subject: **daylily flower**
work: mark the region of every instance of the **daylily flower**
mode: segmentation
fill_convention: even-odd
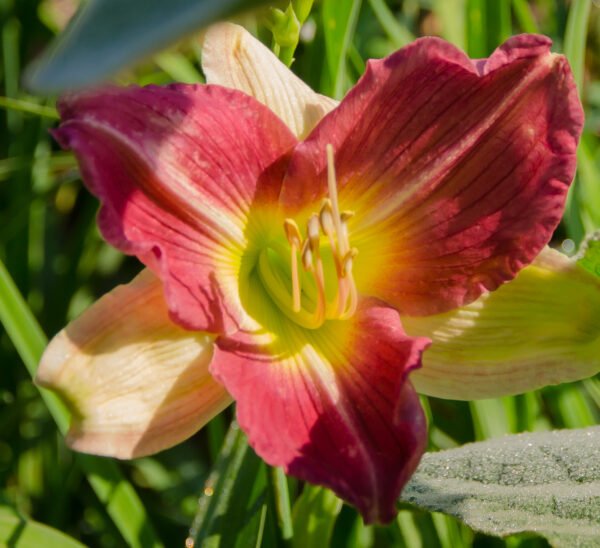
[[[185,439],[235,398],[239,422],[254,449],[265,461],[305,480],[326,485],[361,510],[366,522],[392,520],[398,493],[415,468],[426,445],[425,418],[407,373],[418,368],[430,337],[406,335],[399,316],[426,316],[451,311],[514,278],[544,247],[560,219],[566,192],[575,170],[575,151],[582,124],[582,112],[566,60],[549,52],[550,40],[529,34],[511,38],[487,60],[472,61],[456,48],[437,38],[423,38],[383,60],[369,62],[367,72],[337,107],[332,100],[316,95],[262,49],[238,26],[216,26],[205,38],[203,64],[209,81],[222,85],[106,88],[64,96],[59,105],[63,125],[53,133],[61,144],[75,151],[84,181],[102,203],[98,220],[103,236],[120,250],[137,255],[150,270],[106,296],[53,339],[41,362],[37,382],[59,392],[75,412],[68,441],[78,450],[127,458],[152,453]],[[232,68],[248,50],[256,54],[243,70]]]

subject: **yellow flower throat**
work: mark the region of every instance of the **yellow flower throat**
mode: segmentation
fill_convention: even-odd
[[[355,313],[357,305],[357,292],[352,273],[353,261],[357,254],[356,248],[350,248],[347,222],[353,215],[353,211],[339,211],[333,149],[329,143],[326,148],[327,156],[329,198],[323,199],[319,213],[312,213],[306,224],[306,236],[303,240],[297,224],[292,218],[285,219],[283,226],[286,238],[289,245],[289,268],[281,268],[281,247],[275,244],[272,248],[264,249],[259,258],[259,273],[265,288],[280,310],[296,323],[306,328],[315,329],[319,327],[328,319],[348,319]],[[331,252],[331,257],[324,256],[321,252],[321,241],[323,237]],[[335,291],[332,297],[330,280],[334,271],[337,281]],[[304,273],[300,272],[298,264],[298,254]],[[291,280],[291,295],[289,290]]]

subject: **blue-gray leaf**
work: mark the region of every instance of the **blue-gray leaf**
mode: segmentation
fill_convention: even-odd
[[[460,448],[426,454],[415,474],[404,490],[401,500],[420,507],[453,515],[474,529],[498,536],[521,532],[534,532],[546,537],[554,547],[576,548],[600,546],[600,426],[584,429],[514,435],[466,445]]]
[[[108,77],[121,68],[160,49],[211,22],[237,11],[245,10],[261,4],[260,0],[91,0],[83,5],[63,33],[59,36],[37,63],[29,67],[26,76],[26,84],[32,91],[43,94],[52,93],[89,85]]]

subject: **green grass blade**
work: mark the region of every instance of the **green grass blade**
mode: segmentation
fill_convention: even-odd
[[[465,0],[434,0],[432,10],[441,24],[441,36],[462,50],[466,50],[466,17]]]
[[[308,546],[329,545],[335,522],[342,508],[342,501],[331,491],[322,487],[306,484],[301,495],[296,501],[293,508],[294,534],[292,541],[292,548],[304,548]]]
[[[369,3],[378,20],[394,47],[398,49],[407,44],[416,38],[409,29],[398,21],[394,14],[383,0],[369,0]]]
[[[85,548],[85,546],[71,537],[57,530],[45,525],[23,517],[9,507],[0,507],[0,546],[4,547],[17,548]]]
[[[84,454],[77,454],[77,461],[84,471],[90,484],[129,546],[139,548],[162,548],[163,544],[156,538],[150,519],[134,488],[123,476],[116,463],[112,460]]]
[[[487,49],[486,20],[486,0],[467,0],[466,11],[467,15],[466,20],[467,52],[471,58],[482,58],[486,57],[488,53]]]
[[[325,36],[327,67],[328,76],[325,93],[337,99],[341,99],[348,86],[346,60],[349,49],[352,42],[361,5],[361,0],[324,0],[322,10]]]
[[[585,234],[591,233],[600,228],[600,189],[598,182],[600,179],[600,174],[594,153],[597,149],[597,138],[590,133],[585,132],[582,136],[577,153],[578,162],[577,183],[576,190],[573,197],[576,202],[575,207],[580,219]]]
[[[526,0],[512,0],[512,5],[513,11],[522,31],[528,33],[539,33],[540,31],[531,11],[530,7]]]
[[[91,485],[119,530],[130,546],[143,548],[163,546],[155,536],[144,508],[133,487],[125,479],[114,461],[88,455],[77,454],[77,460],[84,470]],[[0,262],[0,320],[31,376],[35,374],[40,357],[47,343],[45,336],[2,262]],[[64,434],[68,428],[69,420],[69,412],[61,401],[51,392],[41,389],[42,396],[60,431]]]
[[[161,52],[154,57],[154,60],[161,69],[170,76],[173,81],[190,84],[203,83],[204,79],[200,73],[193,64],[189,61],[187,57],[181,53],[177,52]]]
[[[585,50],[587,31],[591,7],[591,0],[575,0],[571,5],[568,15],[564,40],[564,53],[569,61],[580,98],[583,98],[583,81]],[[583,238],[588,227],[584,226],[580,211],[582,192],[585,193],[587,184],[587,173],[586,169],[590,164],[587,153],[581,145],[578,150],[578,163],[579,167],[575,184],[571,186],[567,199],[565,220],[571,238],[578,242]]]
[[[510,401],[510,398],[498,398],[494,399],[489,399],[477,400],[469,402],[476,439],[481,440],[502,436],[513,431],[511,427],[511,418],[506,406],[505,400]]]
[[[55,119],[59,119],[59,115],[55,108],[54,108],[23,100],[0,96],[0,108],[2,108],[36,115]]]
[[[554,398],[554,402],[559,411],[565,426],[572,429],[597,425],[600,414],[598,408],[594,409],[594,405],[590,401],[579,388],[579,384],[568,384],[560,387],[558,398]]]
[[[564,53],[569,61],[580,97],[582,96],[582,89],[584,66],[585,48],[588,24],[591,6],[591,0],[574,0],[569,11],[564,40]]]
[[[269,469],[270,477],[270,482],[276,506],[278,520],[283,539],[288,540],[292,538],[294,533],[291,516],[290,498],[287,481],[284,471],[281,467],[277,467]]]
[[[265,519],[264,512],[267,482],[264,465],[249,446],[245,435],[234,420],[227,434],[217,462],[206,483],[204,494],[200,500],[197,514],[190,528],[189,538],[193,541],[196,548],[234,548],[251,545],[250,541],[262,535]]]
[[[35,374],[40,357],[47,344],[47,339],[2,262],[0,260],[0,320],[31,376]],[[53,393],[41,389],[41,394],[61,433],[66,433],[69,423],[69,412],[59,399]]]
[[[491,0],[487,0],[486,7],[485,6],[487,26],[484,31],[487,39],[487,47],[486,56],[492,52],[495,48],[509,38],[512,30],[511,23],[511,18],[510,3],[506,1]]]

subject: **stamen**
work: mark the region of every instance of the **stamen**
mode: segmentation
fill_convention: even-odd
[[[297,252],[301,245],[302,239],[297,224],[291,219],[286,219],[284,222],[284,228],[286,236],[291,248],[291,254],[290,258],[291,264],[292,286],[293,306],[294,313],[300,311],[301,307],[301,302],[300,283],[298,271],[297,256]]]
[[[329,197],[323,199],[319,213],[312,213],[306,224],[306,236],[304,240],[296,223],[291,219],[284,220],[284,231],[291,250],[291,267],[293,311],[288,306],[283,308],[285,313],[304,327],[315,329],[322,325],[327,318],[336,319],[347,319],[355,313],[358,303],[357,289],[352,274],[353,262],[358,252],[355,248],[350,248],[349,239],[348,220],[355,214],[351,210],[340,213],[338,199],[333,147],[330,143],[326,147],[327,159],[327,176]],[[325,236],[329,241],[337,278],[337,290],[333,301],[328,302],[325,287],[325,271],[320,248],[321,236]],[[304,271],[312,273],[315,284],[316,296],[311,286],[305,296],[309,301],[316,302],[313,313],[302,308],[301,276],[298,271],[298,251]],[[269,290],[276,300],[281,300],[278,280],[270,271],[266,253],[261,255],[261,274],[267,282],[278,287]]]
[[[319,248],[320,227],[319,216],[314,212],[309,219],[307,225],[307,237],[310,241],[313,248]]]
[[[309,219],[307,225],[307,239],[309,242],[309,247],[315,259],[315,267],[313,270],[311,261],[311,270],[313,274],[317,288],[318,296],[317,307],[315,311],[315,315],[318,323],[322,323],[324,319],[326,310],[326,302],[325,287],[323,263],[320,254],[320,227],[319,216],[313,213]]]
[[[319,215],[319,218],[321,225],[323,231],[326,235],[333,234],[335,229],[333,217],[332,206],[331,202],[328,198],[324,198],[322,203]]]
[[[293,219],[287,218],[284,222],[284,229],[286,236],[286,238],[290,244],[300,248],[302,239],[299,229],[296,223]]]
[[[346,319],[352,317],[356,311],[358,302],[356,286],[352,274],[353,261],[359,252],[356,248],[352,248],[343,259],[342,274],[348,285],[349,295],[349,304],[346,310],[340,315],[340,319]]]
[[[349,279],[350,285],[349,305],[347,309],[344,313],[339,316],[340,319],[347,319],[351,317],[355,314],[357,308],[358,300],[357,292],[356,287],[354,280],[350,277]]]
[[[337,190],[337,183],[335,169],[333,148],[331,144],[327,144],[326,148],[328,173],[328,186],[329,196],[332,206],[333,220],[335,225],[337,238],[339,247],[338,251],[341,257],[347,252],[349,247],[347,239],[342,238],[341,222],[339,210]]]
[[[342,276],[347,277],[351,275],[353,263],[353,259],[357,256],[358,252],[357,248],[352,248],[344,257],[342,261]]]
[[[310,242],[307,238],[302,244],[301,253],[301,258],[303,267],[306,272],[312,270],[312,254],[310,246]]]
[[[336,250],[336,245],[334,237],[335,229],[331,201],[327,198],[325,198],[322,203],[319,218],[323,232],[328,238],[335,264],[337,276],[341,276],[341,266],[339,258],[339,255]]]

